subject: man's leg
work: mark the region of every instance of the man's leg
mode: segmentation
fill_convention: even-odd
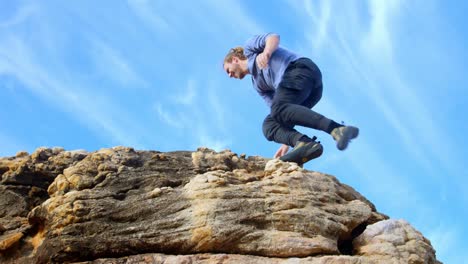
[[[312,159],[319,157],[323,152],[323,148],[320,142],[316,142],[314,137],[312,139],[298,132],[294,128],[295,124],[284,122],[280,122],[268,114],[263,124],[263,130],[265,137],[269,140],[273,140],[279,143],[286,144],[290,146],[294,146],[293,150],[280,158],[281,160],[295,162],[300,165]],[[309,99],[317,103],[321,96],[321,85],[319,90],[314,87],[309,87],[309,89],[285,89],[281,92],[277,92],[273,101],[273,107],[277,101],[290,103],[296,105],[300,105]],[[287,72],[291,71],[296,68],[293,63],[292,67],[288,67]]]
[[[278,122],[282,124],[286,124],[297,125],[315,129],[323,131],[330,133],[330,125],[335,122],[318,113],[304,106],[297,104],[279,100],[273,103],[270,115]],[[277,94],[288,93],[290,92],[285,89],[278,89]]]
[[[269,115],[265,118],[263,125],[263,130],[265,137],[269,140],[274,140],[275,142],[285,144],[291,146],[295,146],[293,150],[287,154],[279,158],[284,161],[296,162],[297,164],[301,165],[312,159],[316,158],[322,155],[323,151],[323,147],[320,143],[315,141],[315,137],[311,139],[304,135],[296,131],[293,127],[278,123],[278,122]]]
[[[279,114],[284,106],[299,106],[304,113],[308,114],[313,113],[313,120],[321,119],[323,116],[309,109],[320,100],[322,94],[321,73],[315,65],[315,71],[310,70],[305,73],[297,64],[297,62],[292,62],[285,73],[279,89],[277,89],[272,105],[271,114],[266,117],[263,126],[263,131],[265,136],[268,140],[273,141],[291,146],[295,146],[299,139],[307,140],[309,138],[294,129],[294,118],[283,118]],[[328,126],[328,121],[323,119],[324,124],[322,126]],[[308,105],[309,108],[300,105]],[[300,111],[294,114],[301,114]],[[300,85],[297,84],[299,78]],[[301,74],[298,79],[298,74]]]
[[[351,126],[346,126],[340,125],[332,121],[331,125],[328,128],[326,132],[332,135],[337,143],[337,148],[341,150],[346,149],[348,144],[350,140],[356,138],[359,132],[358,128]],[[321,93],[311,94],[302,105],[307,106],[305,107],[311,108],[317,104],[321,97]],[[320,89],[318,90],[322,91],[322,82],[319,83]]]
[[[334,127],[329,126],[338,126],[339,124],[310,109],[321,99],[323,87],[322,85],[321,74],[318,68],[312,61],[302,59],[289,66],[277,90],[272,104],[270,116],[280,124],[286,124],[290,127],[298,125],[324,131],[329,133]]]
[[[320,70],[313,62],[307,59],[301,59],[289,67],[285,73],[282,81],[277,90],[272,104],[270,116],[280,124],[287,124],[288,128],[298,125],[315,129],[320,130],[332,135],[337,142],[337,146],[340,150],[344,150],[347,146],[350,140],[358,136],[358,129],[350,126],[345,127],[326,117],[310,109],[320,100],[323,89]],[[276,129],[271,137],[274,141],[278,137],[286,137],[283,135],[276,135],[276,133],[287,133],[291,131],[287,130]],[[297,140],[303,141],[303,139],[307,140],[307,137],[303,137]]]
[[[285,124],[281,124],[271,117],[271,115],[267,115],[263,123],[262,127],[264,135],[269,141],[273,141],[278,143],[285,144],[291,146],[295,146],[297,141],[304,136],[302,133],[300,133],[291,126]]]

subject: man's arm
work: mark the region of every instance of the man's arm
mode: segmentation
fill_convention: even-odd
[[[279,45],[280,39],[279,35],[275,34],[270,34],[266,39],[266,43],[265,48],[263,52],[268,54],[271,56],[272,53],[277,49]]]
[[[285,153],[286,155],[289,149],[289,146],[285,144],[282,144],[278,150],[276,152],[274,156],[274,158],[279,158],[285,155]]]
[[[261,53],[257,56],[256,61],[257,64],[260,69],[263,69],[267,67],[272,54],[277,49],[279,45],[280,39],[279,35],[275,34],[270,34],[266,39],[265,43],[265,47],[262,53]]]
[[[279,35],[271,32],[266,34],[256,35],[248,39],[244,45],[244,52],[247,57],[248,57],[253,54],[258,54],[262,53],[265,49],[267,44],[267,39],[273,38],[277,38],[278,43],[279,41]],[[270,49],[271,53],[275,51]],[[269,41],[273,41],[275,39],[273,39]],[[275,43],[271,43],[268,45],[273,44]]]

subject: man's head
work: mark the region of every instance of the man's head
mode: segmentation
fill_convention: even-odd
[[[228,76],[232,78],[243,79],[249,72],[247,62],[247,57],[244,55],[242,47],[238,47],[231,49],[224,59],[223,67]]]

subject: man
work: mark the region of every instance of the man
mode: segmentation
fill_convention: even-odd
[[[266,138],[271,141],[283,144],[275,154],[274,158],[279,158],[285,161],[292,161],[301,165],[309,160],[319,157],[323,151],[322,145],[316,141],[316,137],[311,138],[306,135],[300,133],[293,128],[297,125],[307,127],[323,131],[331,135],[337,143],[337,149],[342,150],[346,149],[350,141],[358,136],[359,131],[357,127],[341,125],[310,109],[321,99],[323,86],[321,72],[314,62],[308,58],[302,57],[287,49],[279,46],[280,39],[279,35],[272,33],[257,35],[248,40],[244,47],[238,47],[231,49],[225,58],[223,68],[231,78],[243,79],[247,75],[252,75],[252,82],[255,89],[264,99],[272,111],[265,119],[263,125],[263,131]],[[290,146],[294,146],[293,150],[287,154]]]

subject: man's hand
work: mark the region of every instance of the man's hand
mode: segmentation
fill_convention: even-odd
[[[256,60],[257,66],[261,69],[267,68],[268,66],[269,60],[271,56],[271,54],[265,51],[256,56]]]
[[[289,148],[289,146],[284,144],[283,144],[277,151],[274,156],[274,158],[279,158],[286,154],[288,152]]]

